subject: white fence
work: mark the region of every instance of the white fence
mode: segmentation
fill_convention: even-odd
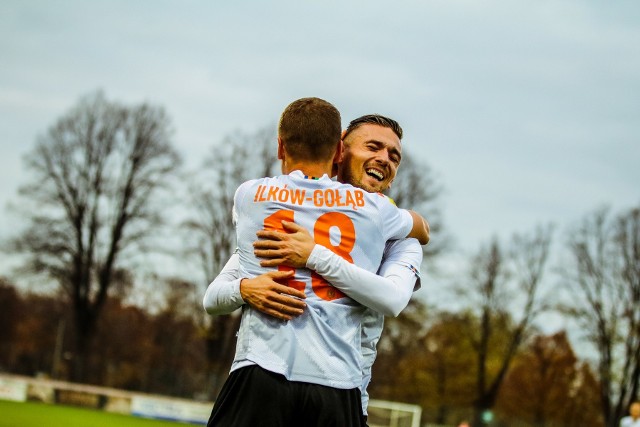
[[[117,389],[65,382],[46,379],[0,374],[0,399],[18,401],[38,401],[46,403],[66,404],[104,410],[108,412],[127,414],[150,418],[179,421],[195,424],[206,424],[214,402],[197,402],[192,400],[166,397],[135,392],[129,392]]]
[[[132,415],[149,418],[178,421],[195,424],[206,424],[214,402],[206,402],[133,392],[110,388],[58,381],[42,378],[35,378],[4,374],[0,374],[0,399],[18,401],[37,401],[53,404],[62,404],[86,407],[112,412]],[[419,427],[422,408],[416,405],[376,400],[371,400],[369,406],[369,422],[371,426],[390,427]]]

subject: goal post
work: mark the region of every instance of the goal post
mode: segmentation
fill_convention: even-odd
[[[396,402],[371,399],[368,405],[368,423],[370,427],[420,427],[422,408],[418,405]]]

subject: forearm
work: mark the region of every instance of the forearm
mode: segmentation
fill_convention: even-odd
[[[205,293],[203,300],[203,305],[206,312],[212,315],[219,315],[228,314],[241,307],[244,303],[240,293],[240,279],[238,275],[239,262],[238,255],[234,254],[227,263],[214,281],[210,283]]]
[[[334,286],[358,302],[382,314],[395,317],[404,309],[410,300],[413,289],[414,278],[410,286],[406,286],[407,280],[411,281],[411,275],[405,274],[399,269],[390,269],[384,277],[360,268],[344,259],[321,245],[316,245],[307,261],[307,267],[315,271]]]
[[[421,215],[414,211],[409,211],[413,219],[413,227],[410,233],[407,237],[416,238],[422,245],[426,245],[430,239],[430,229],[428,223]]]

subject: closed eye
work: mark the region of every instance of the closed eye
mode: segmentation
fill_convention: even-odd
[[[372,142],[367,143],[366,147],[372,151],[378,151],[382,148],[382,144],[379,143],[375,141],[370,141]]]

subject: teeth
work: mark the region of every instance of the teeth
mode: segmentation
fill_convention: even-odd
[[[384,179],[384,175],[379,171],[375,169],[370,169],[366,170],[366,172],[371,175],[372,175],[380,181]]]

